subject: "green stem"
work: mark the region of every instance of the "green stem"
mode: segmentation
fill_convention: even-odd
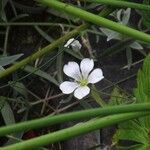
[[[77,26],[62,23],[56,23],[42,22],[2,22],[1,24],[0,22],[0,26],[62,26],[60,25],[67,27],[75,28]]]
[[[136,9],[147,11],[150,11],[150,5],[146,5],[132,2],[129,2],[117,0],[86,0],[88,2],[93,3],[98,3],[107,5],[121,7],[121,8],[124,7]],[[81,0],[81,1],[85,1],[85,0]]]
[[[82,119],[86,119],[94,117],[102,116],[106,115],[110,115],[114,114],[131,112],[140,111],[149,111],[150,109],[150,105],[149,103],[145,103],[143,104],[136,104],[120,106],[106,106],[103,108],[92,109],[81,111],[69,113],[53,116],[49,116],[38,119],[33,120],[20,123],[10,125],[6,126],[0,128],[0,136],[4,136],[4,135],[16,132],[19,132],[25,130],[34,129],[38,128],[52,125],[69,121]]]
[[[149,115],[150,113],[150,112],[142,112],[144,113],[139,112],[135,112],[133,113],[129,113],[113,115],[97,119],[92,120],[85,123],[81,123],[72,127],[71,127],[58,131],[44,135],[43,135],[39,137],[28,140],[18,143],[8,146],[2,148],[2,150],[19,150],[36,149],[40,147],[60,141],[66,140],[76,136],[90,132],[95,130],[100,129],[107,126],[122,122],[128,120],[138,118],[142,116]]]
[[[80,18],[92,23],[102,26],[103,26],[110,29],[118,32],[123,34],[135,38],[133,39],[141,40],[145,42],[150,42],[150,35],[137,30],[131,28],[121,24],[115,22],[104,18],[99,16],[86,11],[76,7],[70,5],[65,3],[60,2],[56,0],[37,0],[41,3],[45,5],[56,9],[60,11],[63,11],[71,15],[73,15]]]
[[[105,100],[104,102],[100,95],[100,93],[97,89],[95,85],[92,85],[91,93],[91,97],[102,107],[108,106],[107,105],[105,102]]]
[[[18,62],[5,70],[0,72],[0,78],[4,77],[10,74],[20,68],[21,68],[29,63],[46,54],[49,52],[50,52],[59,46],[67,40],[75,36],[76,35],[77,35],[82,31],[86,30],[90,25],[88,24],[83,24],[73,30],[62,37],[55,41],[51,44],[47,46],[28,57],[19,62]],[[106,8],[102,10],[100,14],[102,16],[106,16],[112,12],[112,9]]]
[[[55,41],[49,45],[45,47],[39,51],[38,51],[30,56],[26,58],[21,61],[16,63],[12,66],[3,71],[0,72],[0,78],[4,77],[20,68],[21,68],[30,62],[35,60],[40,57],[48,53],[49,52],[50,52],[56,48],[67,40],[78,34],[79,32],[86,29],[87,27],[87,25],[82,25],[78,27],[70,32],[66,34],[62,37]]]

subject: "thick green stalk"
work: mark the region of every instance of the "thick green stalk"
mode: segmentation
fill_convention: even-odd
[[[10,67],[3,71],[0,71],[0,78],[4,77],[19,69],[20,68],[21,68],[31,62],[44,55],[58,47],[67,40],[77,35],[82,31],[83,31],[89,27],[90,26],[88,23],[86,24],[81,25],[73,30],[62,37],[55,41],[51,44],[45,47],[39,51],[26,58],[19,62],[18,62]],[[112,11],[112,9],[108,8],[106,8],[102,10],[99,15],[100,15],[104,17],[105,17],[111,13]]]
[[[150,42],[150,35],[137,30],[131,28],[121,24],[115,22],[104,18],[99,16],[86,11],[71,5],[64,3],[61,2],[56,0],[39,0],[37,1],[47,6],[51,7],[60,11],[63,11],[71,15],[73,15],[87,21],[98,25],[103,26],[110,29],[118,32],[123,34],[135,38],[133,39],[141,40],[145,42]]]
[[[142,116],[149,115],[150,113],[150,112],[142,112],[144,113],[139,112],[135,112],[133,113],[129,113],[113,115],[97,119],[92,120],[85,123],[81,123],[72,127],[71,127],[58,131],[44,135],[43,135],[39,137],[28,140],[18,143],[8,146],[2,148],[2,150],[27,150],[36,149],[43,146],[57,142],[72,138],[73,137],[90,132],[95,130],[100,129],[107,126],[122,122],[128,120],[138,118]]]
[[[129,2],[117,0],[80,0],[82,1],[86,1],[92,3],[98,3],[107,5],[121,7],[121,8],[124,7],[136,9],[147,11],[150,11],[150,5],[141,4],[132,2]]]
[[[34,129],[38,128],[52,125],[69,121],[82,119],[86,119],[99,116],[111,115],[114,114],[131,112],[140,111],[150,111],[150,105],[149,103],[146,103],[142,104],[136,104],[120,106],[112,106],[114,107],[107,106],[103,108],[92,109],[81,111],[69,113],[53,116],[49,116],[41,118],[42,119],[37,119],[29,121],[19,123],[6,126],[0,128],[0,136],[2,136],[16,132],[19,132],[25,130]]]

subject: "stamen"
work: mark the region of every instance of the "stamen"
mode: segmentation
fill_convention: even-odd
[[[87,79],[83,79],[79,81],[79,84],[82,86],[86,86],[88,84],[88,80]]]

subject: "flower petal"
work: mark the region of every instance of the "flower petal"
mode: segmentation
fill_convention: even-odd
[[[87,86],[81,86],[79,87],[75,90],[74,95],[76,98],[81,99],[90,93],[90,88]]]
[[[104,78],[102,70],[99,68],[95,69],[90,73],[90,74],[88,78],[88,83],[96,83],[103,79]]]
[[[80,64],[81,71],[84,79],[86,79],[93,68],[94,67],[94,63],[93,59],[86,58],[82,60]]]
[[[61,83],[59,87],[61,89],[62,93],[66,94],[70,94],[71,93],[78,87],[79,87],[79,84],[78,84],[74,82],[64,81],[66,82]]]
[[[68,62],[68,63],[66,66],[65,64],[63,70],[66,75],[73,78],[78,81],[79,80],[81,79],[81,73],[79,67],[79,65],[75,62]]]
[[[65,47],[69,47],[71,43],[74,43],[72,42],[76,39],[72,38],[71,39],[70,38],[64,46]]]

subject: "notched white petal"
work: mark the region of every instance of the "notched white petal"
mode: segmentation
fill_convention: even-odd
[[[94,67],[94,63],[93,59],[86,58],[82,60],[80,64],[81,71],[84,78],[88,78],[87,77],[93,68]]]
[[[76,80],[80,80],[81,78],[81,73],[79,67],[79,65],[75,62],[68,62],[68,64],[64,65],[64,66],[63,70],[66,75],[75,79]]]
[[[87,86],[81,86],[79,87],[75,90],[74,95],[77,99],[81,99],[86,96],[90,93],[90,88]]]
[[[104,78],[102,70],[99,68],[95,69],[90,73],[90,74],[88,78],[88,83],[92,83],[93,84],[98,82]]]
[[[62,93],[66,94],[70,94],[71,93],[78,87],[79,87],[79,84],[78,84],[74,82],[64,81],[66,82],[61,83],[59,87],[62,92]]]

